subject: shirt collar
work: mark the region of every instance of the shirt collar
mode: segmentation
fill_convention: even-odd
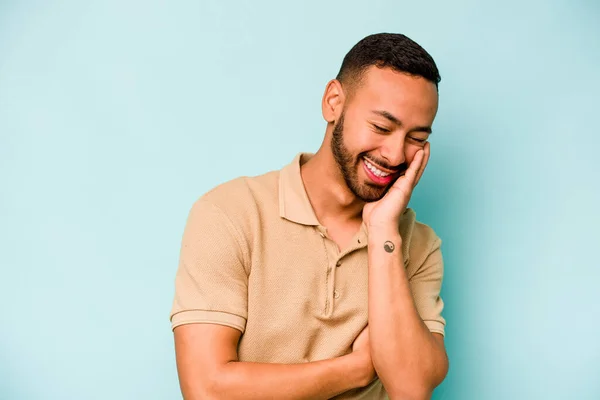
[[[306,225],[318,226],[319,222],[315,214],[307,194],[301,175],[300,166],[314,155],[311,153],[298,153],[294,158],[292,162],[283,168],[280,173],[279,182],[279,202],[280,216],[293,222]]]

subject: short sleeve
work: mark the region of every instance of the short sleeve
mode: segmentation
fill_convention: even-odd
[[[442,284],[444,268],[441,246],[441,239],[435,236],[423,261],[409,279],[409,282],[417,310],[420,316],[430,331],[445,335],[445,328],[446,322],[442,315],[444,303],[440,295]]]
[[[247,292],[248,276],[246,272],[247,252],[243,244],[245,240],[225,213],[215,205],[205,200],[201,199],[194,203],[187,219],[182,240],[178,267],[175,279],[175,293],[170,316],[172,329],[180,325],[194,323],[211,323],[229,326],[244,332],[247,318]]]

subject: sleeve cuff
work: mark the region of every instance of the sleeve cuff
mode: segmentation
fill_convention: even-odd
[[[176,313],[171,316],[171,325],[172,330],[176,327],[184,324],[203,323],[208,323],[228,326],[240,330],[243,334],[245,330],[246,319],[237,315],[219,311],[199,310],[189,310]]]
[[[445,336],[445,324],[438,321],[432,320],[426,320],[428,321],[424,321],[425,324],[432,333],[438,333],[442,335],[443,336]]]

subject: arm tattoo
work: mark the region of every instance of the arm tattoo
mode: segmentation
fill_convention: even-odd
[[[395,248],[394,244],[390,241],[386,241],[384,244],[384,248],[386,252],[391,253],[393,252]]]

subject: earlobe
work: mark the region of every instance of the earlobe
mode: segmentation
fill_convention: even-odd
[[[329,123],[333,123],[339,117],[343,104],[344,98],[344,94],[340,82],[334,79],[329,81],[326,87],[325,92],[323,96],[322,103],[322,113],[325,120]]]

